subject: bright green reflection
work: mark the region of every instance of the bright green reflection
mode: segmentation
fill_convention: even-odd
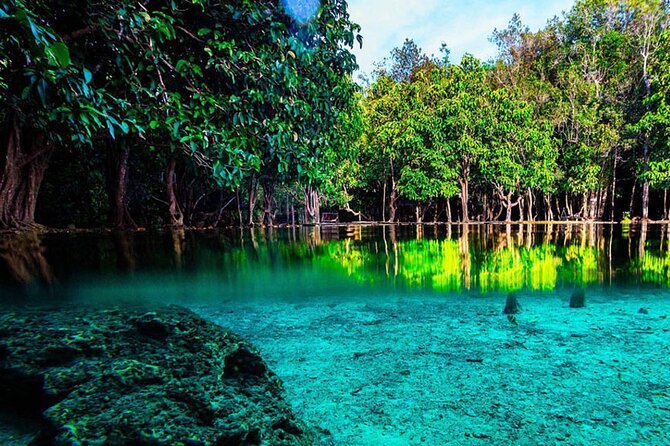
[[[391,233],[388,239],[384,238],[384,248],[381,253],[371,251],[369,245],[364,243],[353,244],[351,240],[328,243],[327,253],[331,261],[340,265],[349,277],[357,281],[372,283],[379,280],[380,270],[385,277],[408,288],[421,288],[435,291],[454,292],[474,289],[479,291],[552,290],[559,284],[569,284],[583,286],[595,283],[606,283],[612,278],[609,272],[612,261],[609,251],[603,249],[605,236],[601,233],[589,232],[591,228],[569,227],[568,232],[554,233],[552,227],[543,239],[537,240],[537,227],[507,227],[459,226],[454,229],[458,232],[442,239],[399,240]]]
[[[364,226],[309,228],[263,231],[178,232],[154,234],[7,235],[0,237],[0,257],[5,261],[0,273],[0,290],[43,290],[44,286],[68,293],[78,292],[113,297],[120,295],[181,299],[193,297],[232,298],[310,298],[315,296],[380,295],[396,292],[457,293],[471,291],[485,293],[522,290],[548,291],[560,287],[603,285],[632,285],[651,284],[665,287],[670,286],[670,250],[667,226],[631,226],[623,233],[619,226],[588,224],[521,225],[471,225],[443,226]]]

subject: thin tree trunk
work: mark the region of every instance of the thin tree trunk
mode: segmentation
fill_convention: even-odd
[[[535,219],[533,213],[534,201],[534,197],[533,193],[531,189],[528,189],[527,193],[528,195],[528,211],[527,213],[528,217],[528,221],[534,221]]]
[[[644,178],[642,186],[642,219],[646,221],[649,217],[649,181]],[[644,162],[647,167],[649,160],[647,155]]]
[[[615,148],[613,164],[612,176],[612,180],[610,200],[610,221],[614,221],[615,207],[616,186],[617,178],[617,166],[619,154],[619,147]]]
[[[545,199],[546,207],[545,212],[547,222],[548,221],[553,221],[554,218],[552,206],[552,197],[549,193],[548,195],[545,195]]]
[[[637,180],[634,180],[633,185],[631,192],[631,196],[629,206],[629,212],[631,217],[634,216],[634,205],[635,193],[637,184]]]
[[[469,221],[468,208],[468,203],[469,199],[468,192],[469,194],[468,186],[469,186],[467,178],[459,180],[461,188],[461,194],[462,216],[462,220],[465,224]]]
[[[598,203],[597,216],[598,221],[604,221],[604,217],[605,211],[608,195],[608,188],[604,188],[600,190]]]
[[[126,206],[126,200],[130,147],[124,142],[120,142],[120,156],[117,167],[117,171],[113,207],[113,214],[114,218],[113,223],[114,227],[118,229],[125,229],[129,227],[136,228],[136,225],[130,216]]]
[[[273,227],[274,223],[273,203],[274,201],[274,192],[275,188],[271,181],[268,181],[263,183],[263,200],[264,206],[263,211],[264,215],[263,220],[264,225],[268,228]]]
[[[235,192],[236,194],[237,210],[238,216],[238,220],[240,228],[243,226],[243,219],[241,207],[240,192],[239,188],[237,188]]]
[[[450,224],[452,223],[452,215],[450,199],[447,199],[446,208],[447,219],[447,223]]]
[[[383,188],[382,210],[382,221],[385,221],[385,217],[386,199],[386,192],[387,186],[386,181],[384,181]]]
[[[392,179],[391,189],[389,197],[389,217],[388,222],[391,223],[395,222],[396,216],[397,206],[397,202],[398,196],[396,188],[395,181]]]
[[[176,154],[172,154],[168,163],[165,180],[166,182],[166,188],[168,203],[168,210],[170,225],[174,227],[180,227],[184,225],[184,217],[179,205],[176,193]]]
[[[249,226],[254,226],[254,213],[257,197],[257,188],[258,186],[256,177],[254,173],[250,180],[249,188],[248,193],[249,198],[247,222]]]
[[[505,201],[506,213],[505,222],[507,223],[511,222],[511,214],[512,210],[511,197],[511,193],[510,193],[505,197]]]
[[[304,191],[304,215],[305,213],[304,223],[309,223],[320,224],[320,195],[318,191],[311,186],[306,186],[303,191]]]

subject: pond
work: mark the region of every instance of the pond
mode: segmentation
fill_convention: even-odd
[[[670,423],[670,245],[667,225],[630,226],[575,223],[546,225],[333,226],[264,230],[184,231],[157,233],[103,233],[4,235],[0,238],[2,304],[7,306],[80,304],[177,303],[248,338],[284,382],[289,401],[303,420],[329,430],[336,445],[545,444],[666,444]],[[514,292],[523,310],[513,318],[502,314],[507,294]],[[585,291],[586,308],[570,308],[568,302],[575,290]]]
[[[548,291],[578,287],[668,287],[670,283],[670,249],[667,226],[634,226],[586,224],[538,225],[470,225],[447,226],[333,226],[271,230],[234,230],[211,232],[119,233],[100,233],[5,235],[0,238],[0,257],[4,260],[0,274],[0,285],[6,302],[11,295],[22,301],[26,298],[63,300],[74,299],[113,301],[117,299],[152,299],[181,303],[203,300],[299,300],[376,298],[383,300],[396,295],[483,295],[522,290]]]

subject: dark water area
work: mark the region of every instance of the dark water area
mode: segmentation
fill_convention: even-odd
[[[5,234],[0,236],[0,289],[3,303],[51,303],[93,301],[97,303],[144,300],[178,303],[274,300],[297,302],[322,298],[363,299],[387,299],[391,296],[454,295],[480,296],[518,291],[542,292],[579,288],[646,288],[667,290],[670,283],[670,249],[668,225],[547,224],[543,225],[470,225],[334,226],[274,229],[201,231],[89,233]]]

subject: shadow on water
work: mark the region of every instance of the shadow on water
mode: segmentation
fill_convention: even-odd
[[[231,300],[278,299],[296,301],[336,295],[344,298],[379,297],[391,295],[464,293],[469,295],[523,290],[550,291],[558,288],[628,286],[649,286],[667,288],[670,283],[670,227],[663,225],[571,224],[504,225],[496,224],[438,225],[330,226],[265,230],[173,231],[154,233],[131,232],[62,234],[54,233],[4,234],[0,236],[0,286],[4,302],[59,301],[77,300],[132,301],[147,299],[181,303],[200,299]]]

